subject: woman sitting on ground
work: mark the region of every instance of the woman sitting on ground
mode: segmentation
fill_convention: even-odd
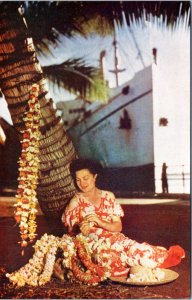
[[[127,274],[129,267],[138,265],[151,268],[166,268],[177,265],[185,255],[184,250],[179,246],[173,246],[168,249],[162,247],[149,245],[148,243],[139,243],[133,240],[121,233],[122,227],[121,217],[123,217],[124,213],[120,205],[116,200],[114,195],[112,192],[101,190],[96,186],[96,181],[100,168],[99,164],[93,161],[85,159],[77,159],[72,162],[70,168],[71,174],[79,191],[76,194],[70,202],[63,215],[62,218],[63,223],[68,227],[69,234],[73,235],[77,234],[76,230],[78,227],[80,231],[87,239],[87,247],[98,264],[105,265],[106,263],[105,257],[110,259],[111,275],[114,276],[123,275]],[[99,244],[100,248],[96,249]],[[103,256],[103,251],[106,252]]]

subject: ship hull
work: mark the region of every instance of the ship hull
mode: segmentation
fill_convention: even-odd
[[[108,104],[99,108],[88,117],[75,126],[71,127],[68,131],[79,157],[89,158],[97,160],[101,162],[105,170],[103,187],[115,190],[127,189],[131,191],[154,191],[154,155],[153,151],[154,147],[153,136],[153,108],[152,71],[151,66],[137,73],[135,77],[117,90],[117,94],[109,100]]]

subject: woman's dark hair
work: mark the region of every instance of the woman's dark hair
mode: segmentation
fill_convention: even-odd
[[[88,169],[90,173],[94,174],[93,175],[101,173],[102,169],[102,167],[100,163],[96,161],[88,159],[83,159],[79,158],[72,161],[70,165],[70,172],[73,179],[75,182],[76,176],[76,172],[81,170],[84,169]]]

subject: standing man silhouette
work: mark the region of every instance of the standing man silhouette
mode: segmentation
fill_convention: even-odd
[[[162,193],[168,193],[168,188],[167,173],[167,167],[166,163],[163,163],[162,168],[161,181],[162,179]]]

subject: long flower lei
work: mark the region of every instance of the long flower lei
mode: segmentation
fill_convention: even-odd
[[[40,111],[40,105],[38,99],[39,86],[37,84],[33,84],[30,91],[28,104],[29,110],[25,112],[24,119],[26,129],[22,132],[23,134],[23,138],[21,142],[22,148],[21,155],[19,159],[19,171],[17,195],[16,196],[17,200],[15,214],[15,221],[19,224],[21,240],[20,242],[22,249],[27,246],[29,241],[31,242],[35,239],[36,235],[36,215],[37,211],[36,206],[37,202],[36,191],[38,179],[38,175],[39,161],[38,157],[39,151],[39,139],[40,133],[39,129]],[[22,255],[24,254],[24,250],[21,251]]]
[[[87,284],[90,285],[95,285],[109,277],[109,273],[103,267],[96,264],[92,261],[91,256],[87,253],[85,245],[80,239],[74,238],[66,234],[61,238],[50,235],[44,234],[41,239],[36,242],[34,246],[35,252],[33,256],[26,265],[25,265],[18,270],[10,274],[6,274],[10,281],[18,286],[23,286],[26,284],[33,286],[43,285],[50,281],[52,276],[54,272],[55,261],[56,261],[57,250],[62,250],[63,259],[61,259],[62,263],[63,270],[71,270],[73,276],[72,278]]]
[[[53,271],[56,258],[56,253],[58,249],[63,249],[63,257],[64,255],[63,263],[66,268],[71,268],[71,258],[75,253],[75,249],[74,245],[73,240],[69,235],[65,235],[61,238],[51,235],[44,234],[41,239],[36,242],[34,246],[35,251],[32,258],[29,261],[29,262],[18,270],[10,274],[8,272],[6,275],[12,283],[20,287],[26,284],[33,286],[43,285],[50,281]]]

